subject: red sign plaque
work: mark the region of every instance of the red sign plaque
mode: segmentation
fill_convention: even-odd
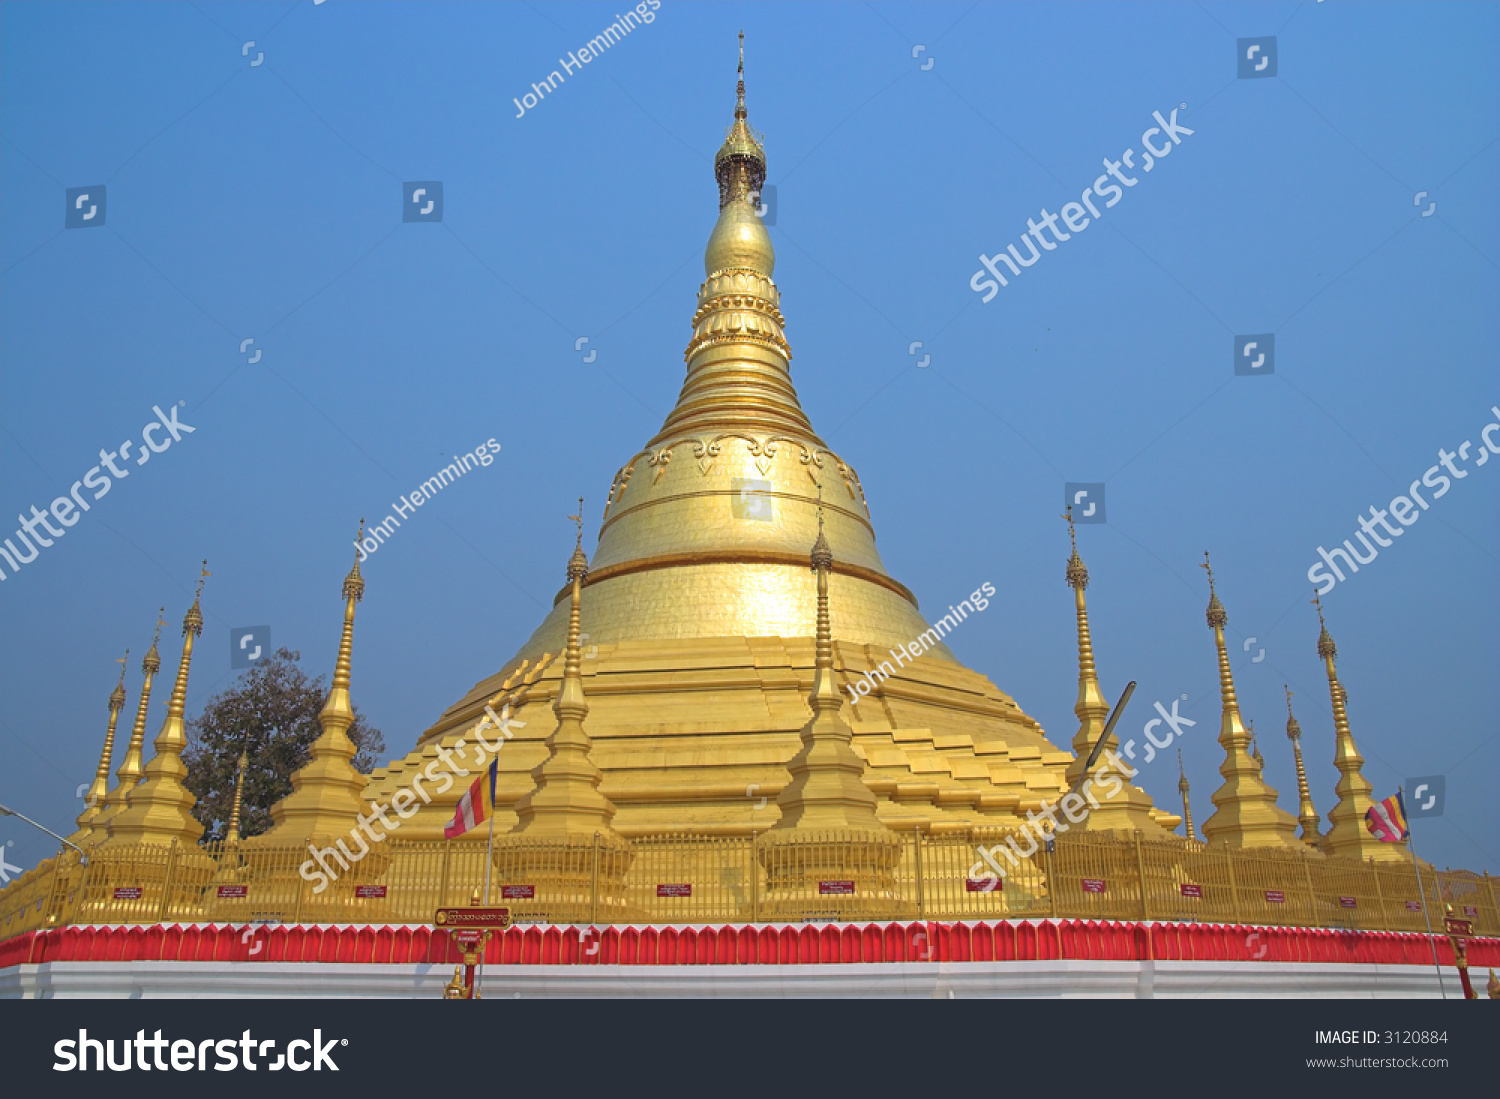
[[[386,885],[356,885],[355,890],[355,897],[361,899],[377,899],[386,897],[388,888]]]
[[[511,921],[509,908],[483,907],[455,907],[437,909],[434,919],[435,925],[452,929],[503,929],[509,926]]]
[[[1003,882],[996,878],[980,879],[966,878],[965,887],[967,892],[989,892],[997,890],[1003,890]]]
[[[138,900],[142,898],[143,894],[143,888],[139,886],[130,886],[126,887],[115,887],[113,891],[113,899],[118,900]]]
[[[1421,902],[1409,900],[1405,902],[1405,907],[1407,911],[1418,912],[1422,910]]]
[[[1181,895],[1185,897],[1202,898],[1202,889],[1201,885],[1194,883],[1180,883],[1180,889]]]
[[[819,881],[819,894],[824,895],[851,895],[855,893],[855,882],[846,880],[836,880],[832,881]]]
[[[692,883],[659,883],[656,887],[656,896],[661,897],[692,897]]]
[[[1081,879],[1081,883],[1083,892],[1088,893],[1103,894],[1106,890],[1106,881],[1102,879],[1086,879]]]
[[[1265,890],[1264,895],[1266,903],[1273,903],[1278,904],[1285,903],[1285,895],[1283,891],[1277,890]]]
[[[240,885],[219,885],[217,888],[217,896],[220,898],[232,898],[243,899],[248,897],[248,885],[238,884]]]
[[[528,884],[508,885],[502,886],[502,899],[535,899],[535,886]]]
[[[1347,896],[1339,896],[1339,905],[1344,908],[1355,908],[1357,904],[1356,898]]]

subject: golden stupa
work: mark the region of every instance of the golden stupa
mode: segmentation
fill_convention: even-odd
[[[817,579],[807,555],[819,533],[819,496],[832,557],[829,597],[835,680],[881,824],[936,833],[1015,822],[1065,791],[1072,754],[1048,742],[1041,727],[988,679],[958,662],[940,639],[978,608],[969,598],[929,615],[882,564],[866,494],[852,465],[829,449],[810,424],[794,389],[772,243],[754,204],[767,170],[762,140],[746,122],[742,54],[735,119],[715,160],[720,212],[709,238],[680,397],[658,432],[613,478],[581,593],[581,619],[587,635],[581,669],[593,763],[603,775],[599,789],[616,809],[611,826],[626,838],[665,832],[747,836],[774,828],[814,682]],[[388,800],[492,710],[509,706],[516,734],[500,754],[495,823],[497,835],[518,825],[517,805],[531,795],[553,731],[572,599],[564,587],[542,624],[506,665],[477,684],[421,735],[413,753],[372,774],[362,796],[368,802]],[[455,785],[406,823],[402,836],[439,839],[463,790]],[[1180,818],[1153,809],[1144,794],[1133,790],[1120,824],[1175,827]],[[869,670],[878,685],[856,705],[849,703],[849,685]],[[1092,704],[1081,717],[1092,729],[1103,721]]]

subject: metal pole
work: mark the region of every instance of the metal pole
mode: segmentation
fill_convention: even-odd
[[[77,851],[83,856],[86,864],[87,855],[82,848],[47,828],[41,825],[20,813],[0,805],[0,816],[13,816],[53,837],[65,845]]]
[[[169,902],[178,850],[178,840],[174,837],[169,848],[163,878],[162,895],[158,910],[157,922],[164,925],[168,912]]]
[[[1422,911],[1437,973],[1442,998],[1446,1000],[1446,990],[1442,978],[1442,972],[1437,952],[1435,939],[1432,934],[1430,919],[1425,892],[1420,872],[1420,865],[1417,858],[1412,840],[1412,832],[1408,823],[1407,845],[1412,856],[1413,866],[1416,872]]]

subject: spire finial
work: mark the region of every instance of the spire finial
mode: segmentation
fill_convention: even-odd
[[[206,578],[212,575],[206,568],[207,560],[203,559],[202,566],[193,604],[185,616],[183,627],[183,635],[187,636],[190,632],[193,636],[200,636],[202,632],[203,620],[200,606],[201,594]]]
[[[1071,554],[1066,569],[1065,578],[1068,585],[1076,589],[1086,589],[1088,585],[1088,571],[1077,550],[1075,525],[1071,512],[1071,504],[1066,509],[1063,517],[1069,526],[1071,550]]]
[[[736,119],[744,120],[747,116],[745,101],[744,68],[743,64],[744,52],[744,33],[742,29],[739,33],[739,61],[738,74]]]
[[[1190,788],[1188,781],[1186,778],[1183,763],[1181,749],[1179,748],[1177,752],[1179,763],[1179,778],[1178,789],[1184,794],[1188,792]]]
[[[826,538],[824,528],[824,516],[822,492],[822,483],[817,481],[818,499],[817,517],[818,527],[818,534],[811,552],[811,564],[814,571],[823,570],[831,570],[833,563],[833,558],[831,547]]]
[[[1293,715],[1291,701],[1295,692],[1291,692],[1288,685],[1284,684],[1288,712],[1287,735],[1293,741],[1300,739],[1301,733],[1300,726]]]
[[[566,517],[577,524],[577,530],[575,548],[569,560],[567,568],[567,578],[570,584],[576,579],[582,581],[587,579],[588,565],[587,557],[582,549],[583,523],[583,505],[584,499],[580,495],[578,513]]]
[[[1320,624],[1320,634],[1317,646],[1318,655],[1326,659],[1337,656],[1336,644],[1327,630],[1321,605],[1320,594],[1316,588],[1311,602],[1316,606]]]
[[[1199,567],[1204,568],[1207,573],[1210,589],[1211,598],[1206,612],[1207,622],[1211,628],[1221,628],[1227,624],[1227,613],[1217,597],[1209,552],[1205,549],[1204,553],[1205,561]]]
[[[346,600],[361,601],[365,588],[365,583],[359,569],[360,552],[358,548],[362,542],[365,519],[361,517],[356,540],[356,558],[343,583],[342,592]]]

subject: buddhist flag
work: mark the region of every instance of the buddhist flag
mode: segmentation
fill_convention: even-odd
[[[1402,794],[1399,788],[1396,794],[1371,807],[1366,814],[1366,827],[1379,841],[1390,843],[1400,843],[1406,840],[1409,834]]]
[[[483,788],[486,775],[479,775],[458,803],[453,820],[444,829],[445,838],[455,838],[475,828],[487,819]],[[489,789],[490,812],[493,812],[494,796],[497,777],[498,759],[492,761],[487,773]]]

